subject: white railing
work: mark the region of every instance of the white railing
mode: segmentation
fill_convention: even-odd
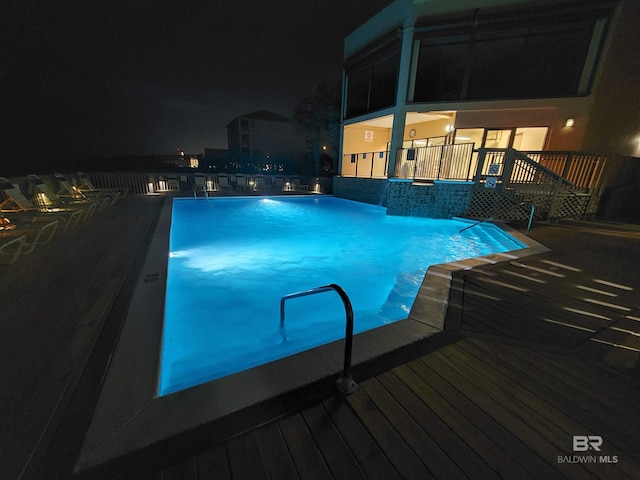
[[[341,174],[344,177],[375,178],[387,178],[388,174],[388,165],[389,151],[375,151],[373,152],[367,152],[355,153],[343,155]]]
[[[462,144],[442,145],[435,146],[399,149],[396,154],[395,173],[396,178],[419,180],[458,180],[469,181],[474,175],[476,158],[473,154],[474,143],[466,143]]]

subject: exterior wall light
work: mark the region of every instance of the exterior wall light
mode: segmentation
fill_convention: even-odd
[[[565,127],[573,127],[574,125],[574,118],[567,118],[565,122]]]

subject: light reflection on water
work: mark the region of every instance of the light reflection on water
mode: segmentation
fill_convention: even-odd
[[[406,318],[428,266],[462,259],[520,248],[509,236],[494,228],[478,227],[457,233],[466,223],[449,220],[386,216],[384,208],[330,197],[306,197],[258,198],[174,199],[170,246],[160,387],[160,393],[164,394],[217,378],[341,338],[344,334],[345,313],[339,297],[332,292],[286,301],[287,342],[283,342],[278,332],[280,298],[286,294],[332,283],[341,285],[350,297],[354,310],[356,333]]]

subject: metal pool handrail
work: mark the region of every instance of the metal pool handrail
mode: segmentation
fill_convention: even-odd
[[[284,340],[287,340],[284,329],[285,311],[285,300],[311,295],[333,290],[337,292],[341,299],[344,305],[346,314],[346,322],[345,345],[344,364],[342,377],[337,380],[336,385],[338,390],[344,395],[348,395],[354,392],[356,388],[356,384],[351,377],[351,361],[353,334],[353,309],[349,298],[345,291],[338,285],[334,284],[330,284],[303,291],[288,294],[282,297],[280,303],[280,332]]]

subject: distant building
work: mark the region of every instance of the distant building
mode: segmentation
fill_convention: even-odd
[[[291,120],[275,113],[263,110],[239,116],[233,119],[227,126],[229,160],[241,169],[252,171],[282,171],[286,169],[294,169],[302,163],[305,157],[305,144],[303,136],[297,133]]]
[[[395,166],[406,158],[406,149],[471,142],[478,148],[513,148],[524,151],[557,150],[599,151],[626,156],[640,156],[640,56],[636,53],[640,40],[640,3],[636,0],[479,0],[472,2],[444,0],[396,0],[345,38],[344,59],[345,63],[341,173],[351,176],[371,176],[371,169],[363,168],[356,174],[354,158],[370,152],[366,159],[388,157],[388,165],[380,167],[379,176],[395,176]]]
[[[223,172],[228,170],[229,158],[229,152],[227,149],[209,148],[204,148],[200,165],[202,171],[206,171],[214,173],[217,172]]]

